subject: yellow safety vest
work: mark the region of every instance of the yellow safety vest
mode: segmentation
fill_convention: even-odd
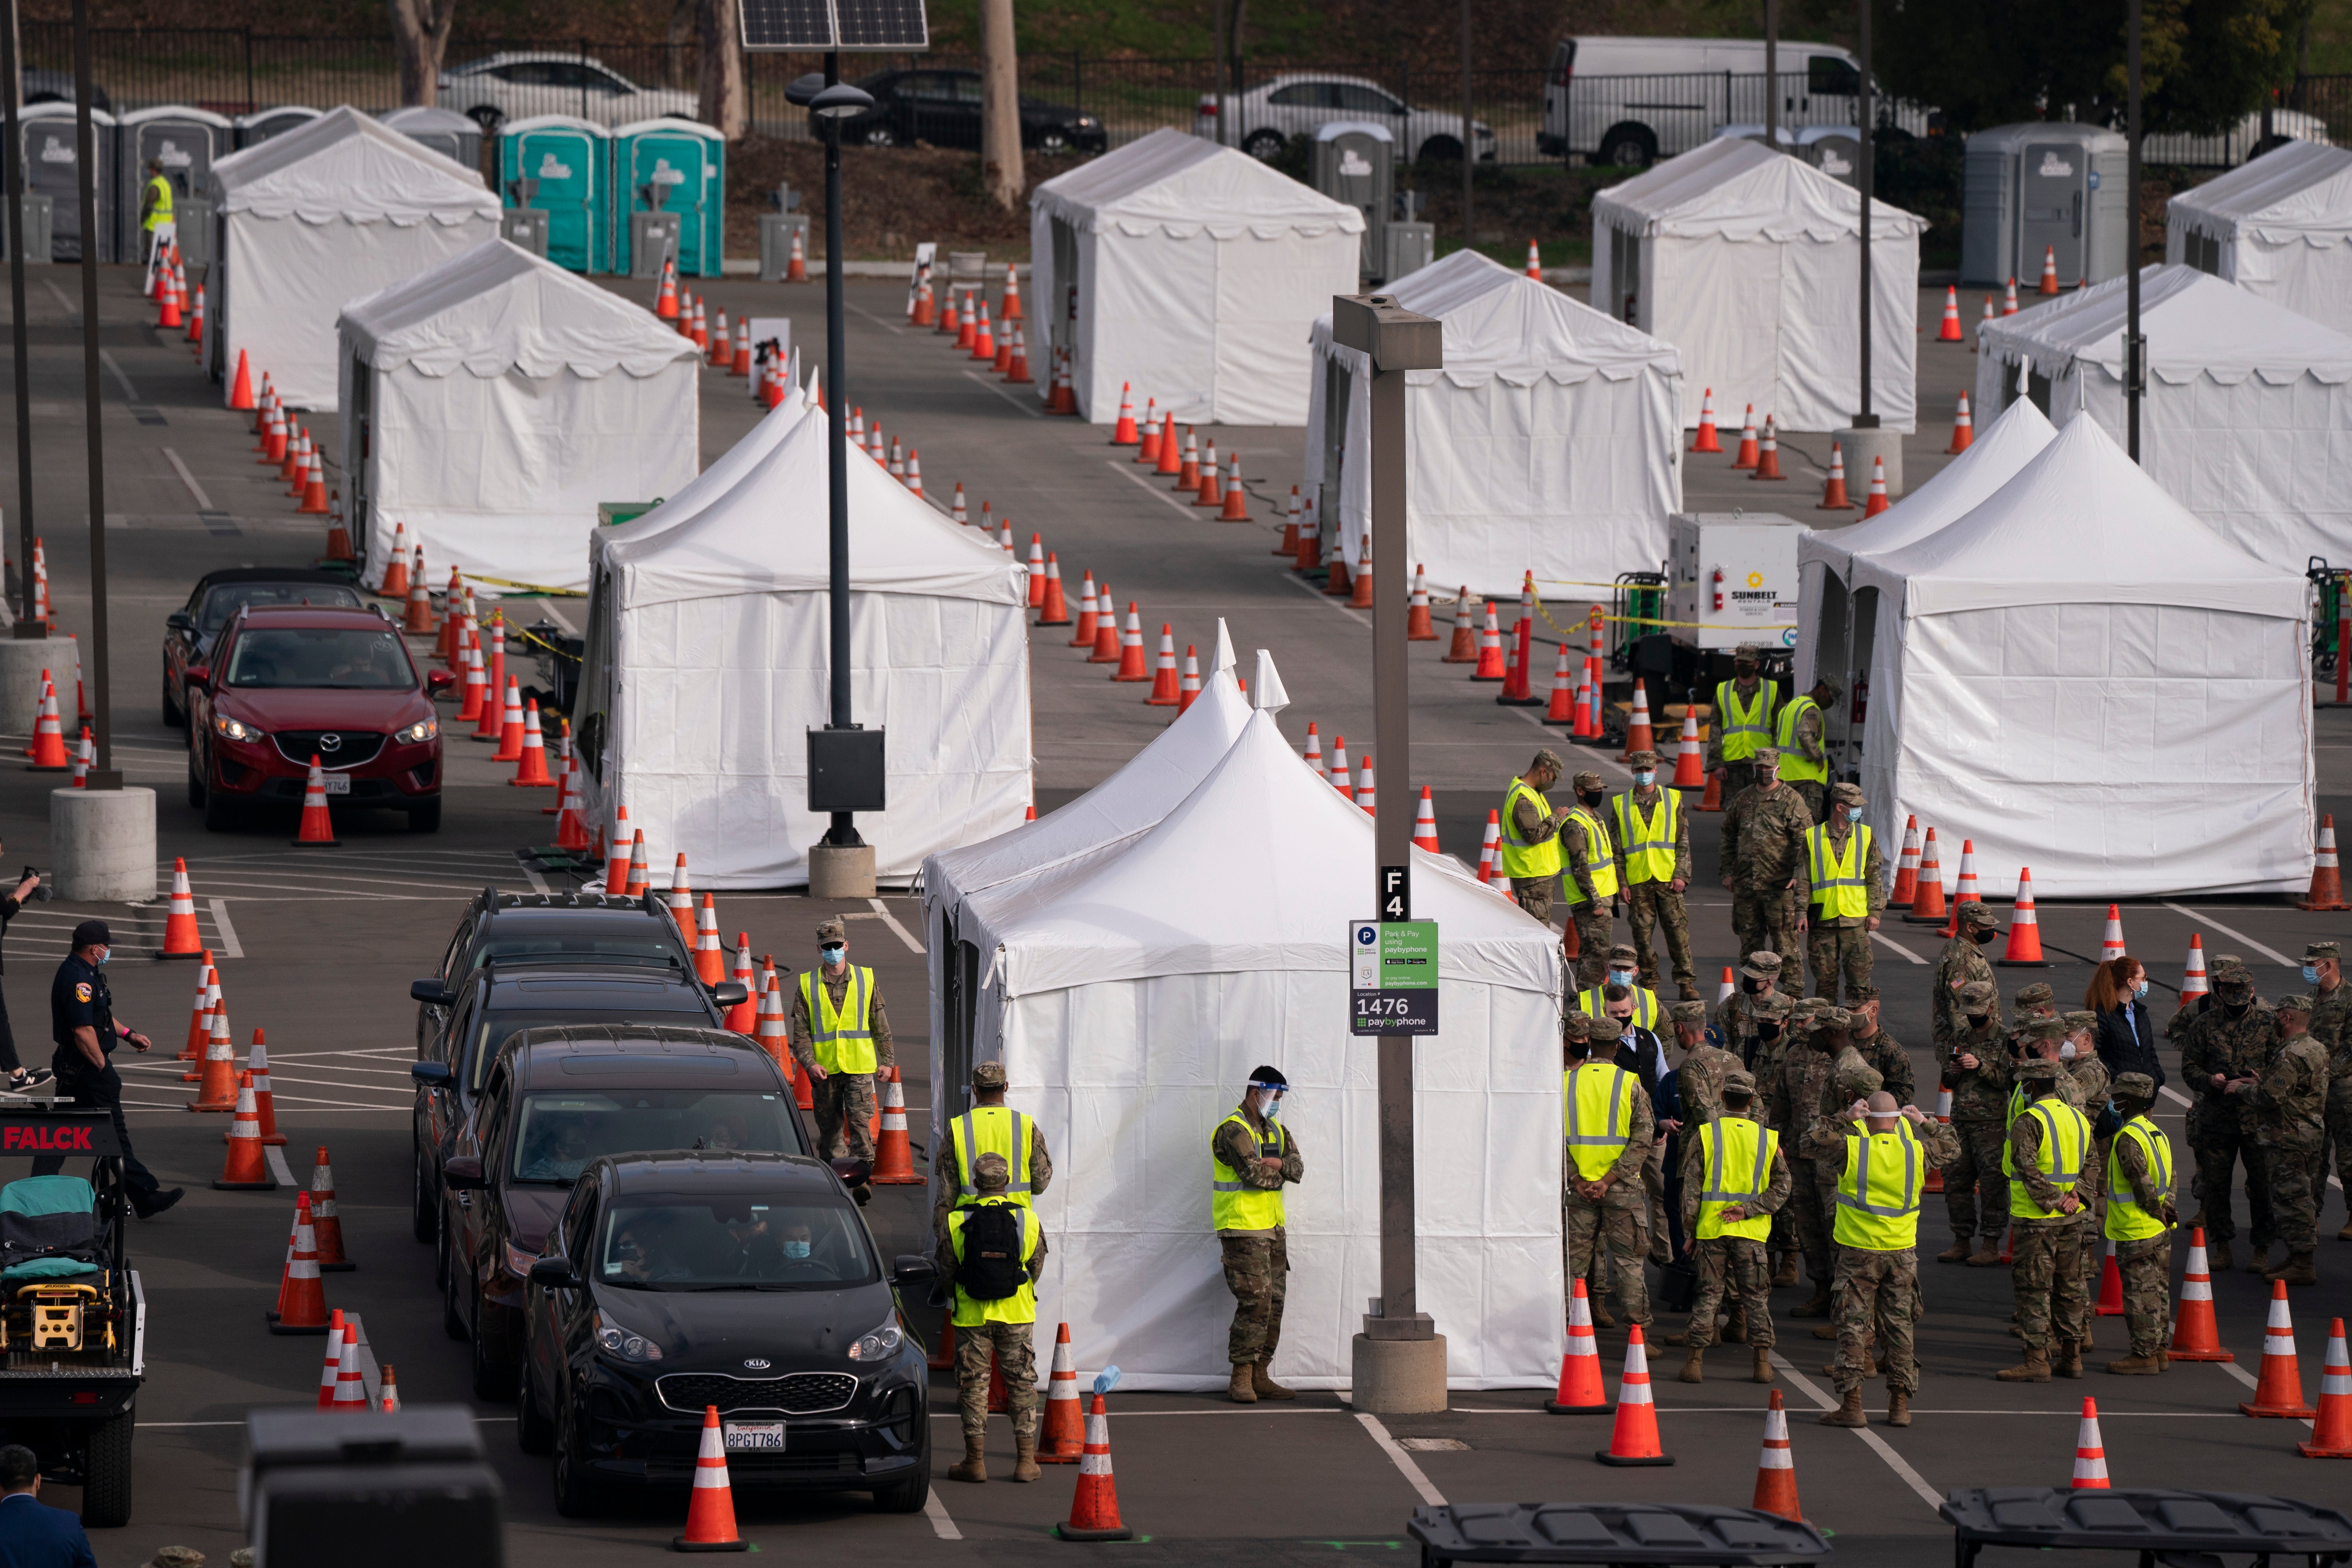
[[[1025,1279],[1014,1295],[995,1300],[980,1300],[967,1296],[959,1284],[955,1289],[952,1321],[957,1327],[975,1327],[987,1322],[1033,1323],[1037,1314],[1034,1281]],[[1004,1196],[979,1199],[951,1211],[949,1217],[950,1232],[955,1258],[960,1265],[965,1257],[963,1228],[966,1213],[972,1206],[1013,1206],[1020,1214],[1023,1247],[1020,1261],[1025,1265],[1034,1258],[1042,1236],[1041,1223],[1030,1210]]]
[[[169,178],[162,175],[154,175],[148,182],[144,190],[156,195],[156,201],[142,223],[142,229],[151,232],[162,223],[173,221],[174,210],[174,196]]]
[[[1769,1237],[1771,1219],[1769,1215],[1754,1215],[1735,1223],[1721,1218],[1724,1208],[1759,1196],[1769,1189],[1772,1164],[1777,1153],[1778,1133],[1746,1117],[1725,1116],[1711,1120],[1700,1127],[1705,1180],[1696,1235],[1701,1240],[1729,1237],[1762,1241]]]
[[[1523,795],[1536,802],[1548,818],[1552,814],[1547,798],[1515,776],[1507,794],[1501,815],[1500,866],[1504,876],[1516,879],[1540,879],[1557,874],[1563,865],[1563,850],[1553,835],[1533,843],[1519,839],[1515,822],[1515,805]]]
[[[1745,762],[1771,736],[1778,687],[1773,681],[1759,680],[1755,695],[1743,705],[1735,682],[1719,682],[1716,693],[1716,719],[1723,759],[1727,762]]]
[[[1830,842],[1826,824],[1815,826],[1805,833],[1811,902],[1818,919],[1861,918],[1868,915],[1868,889],[1864,874],[1867,867],[1872,831],[1866,824],[1851,823],[1843,858],[1836,855]]]
[[[870,1007],[874,988],[873,970],[855,965],[840,1008],[836,1011],[814,972],[803,972],[798,980],[799,993],[810,1017],[814,1059],[826,1073],[873,1074],[877,1068],[877,1058],[871,1027]]]
[[[1645,820],[1642,807],[1628,793],[1612,797],[1617,834],[1615,843],[1622,847],[1628,883],[1671,882],[1675,873],[1682,810],[1677,791],[1661,788],[1659,801],[1654,804]]]
[[[1584,826],[1588,849],[1588,868],[1593,887],[1594,902],[1613,898],[1620,889],[1614,860],[1613,842],[1602,819],[1580,805],[1569,810],[1568,816]],[[1563,900],[1571,907],[1581,907],[1586,901],[1570,877],[1563,888]],[[1564,862],[1564,854],[1555,842],[1555,859]]]
[[[1780,751],[1777,776],[1785,782],[1825,782],[1828,776],[1825,733],[1823,760],[1818,763],[1807,761],[1796,749],[1795,731],[1798,723],[1806,712],[1820,712],[1818,706],[1810,697],[1800,695],[1780,710],[1776,743]]]
[[[978,1157],[993,1152],[1006,1160],[1011,1179],[1003,1195],[1026,1207],[1032,1197],[1031,1157],[1033,1146],[1030,1118],[1005,1106],[978,1106],[950,1123],[953,1169],[960,1180],[961,1199],[969,1201],[978,1193],[972,1172]]]
[[[1633,1092],[1640,1087],[1634,1075],[1611,1064],[1589,1062],[1563,1073],[1564,1136],[1574,1168],[1584,1181],[1599,1181],[1621,1157],[1630,1139]]]
[[[2129,1181],[2116,1157],[2126,1137],[2140,1143],[2147,1170],[2162,1197],[2172,1196],[2173,1165],[2168,1134],[2144,1114],[2126,1121],[2110,1147],[2107,1161],[2108,1195],[2102,1231],[2105,1238],[2121,1242],[2161,1236],[2170,1229],[2159,1214],[2151,1213],[2138,1205]]]
[[[2022,1112],[2041,1121],[2043,1130],[2035,1166],[2063,1192],[2071,1192],[2080,1178],[2084,1154],[2091,1142],[2090,1124],[2084,1114],[2053,1095],[2032,1102]],[[2011,1177],[2010,1213],[2016,1218],[2043,1220],[2063,1217],[2059,1209],[2043,1209],[2035,1205],[2024,1182],[2016,1176],[2009,1146],[2003,1145],[2003,1173]]]
[[[1634,1006],[1633,1021],[1637,1026],[1655,1031],[1658,1008],[1657,999],[1654,992],[1637,984],[1630,987]],[[1604,994],[1605,984],[1579,993],[1579,1008],[1595,1020],[1606,1022]]]
[[[1924,1183],[1924,1147],[1906,1121],[1899,1121],[1892,1133],[1847,1134],[1845,1165],[1837,1187],[1833,1237],[1838,1245],[1875,1251],[1901,1250],[1916,1245],[1918,1213]]]
[[[1217,1231],[1266,1231],[1285,1224],[1285,1198],[1280,1187],[1269,1190],[1248,1187],[1216,1152],[1213,1131],[1212,1144],[1213,1225]],[[1255,1139],[1260,1158],[1281,1158],[1286,1155],[1286,1132],[1277,1121],[1268,1123],[1274,1137],[1270,1140],[1257,1138],[1245,1118],[1236,1110],[1218,1124],[1238,1123]]]

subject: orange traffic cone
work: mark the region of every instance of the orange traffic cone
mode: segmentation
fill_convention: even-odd
[[[341,1310],[337,1310],[331,1314],[316,1397],[316,1407],[321,1411],[331,1410],[341,1359],[343,1343],[348,1329]]]
[[[200,352],[205,336],[205,292],[200,289],[193,296],[192,308],[188,314],[186,340],[193,352]]]
[[[1310,721],[1303,752],[1303,760],[1318,779],[1324,776],[1323,760],[1317,721]]]
[[[1036,625],[1040,626],[1060,626],[1071,624],[1056,553],[1048,552],[1046,559],[1044,584],[1044,595]]]
[[[1131,402],[1131,384],[1122,382],[1118,416],[1109,445],[1123,447],[1139,446],[1141,439],[1135,418]]]
[[[1703,753],[1698,736],[1695,704],[1686,705],[1678,742],[1675,769],[1671,786],[1679,789],[1703,789],[1706,781],[1703,763]]]
[[[280,1335],[324,1334],[330,1326],[317,1260],[308,1193],[299,1193],[289,1248],[276,1307],[266,1314],[270,1333]]]
[[[2274,1279],[2254,1400],[2238,1404],[2242,1415],[2305,1419],[2316,1415],[2315,1410],[2303,1402],[2298,1364],[2284,1280]]]
[[[2209,1262],[2202,1226],[2193,1229],[2179,1294],[2173,1311],[2174,1336],[2166,1356],[2175,1361],[2233,1363],[2234,1354],[2220,1347],[2211,1289]]]
[[[2312,1440],[2296,1444],[2298,1452],[2308,1458],[2352,1458],[2352,1355],[2348,1355],[2343,1318],[2332,1320],[2317,1414]]]
[[[1946,452],[1949,455],[1957,455],[1969,449],[1972,443],[1972,422],[1968,395],[1964,392],[1958,395],[1957,412],[1952,435]]]
[[[748,317],[739,317],[736,323],[731,353],[729,357],[726,368],[730,377],[749,378],[753,366],[753,353],[749,332]]]
[[[1696,437],[1688,450],[1693,453],[1717,453],[1721,451],[1712,400],[1712,388],[1704,389],[1702,403]]]
[[[403,630],[410,634],[421,635],[436,631],[436,625],[432,610],[429,589],[423,568],[423,548],[418,545],[415,556],[415,565],[412,572],[410,587],[404,609]]]
[[[522,756],[525,726],[518,677],[509,676],[507,681],[498,746],[489,760],[499,763],[520,763]]]
[[[1097,637],[1097,605],[1096,586],[1089,569],[1083,573],[1078,614],[1073,637],[1064,647],[1092,648]]]
[[[298,836],[292,842],[297,847],[336,847],[340,842],[334,836],[331,819],[327,803],[323,771],[315,753],[310,759]]]
[[[1775,416],[1768,414],[1763,432],[1759,459],[1749,476],[1750,481],[1777,481],[1785,479],[1779,464]]]
[[[74,761],[71,787],[79,789],[88,788],[87,781],[89,773],[95,763],[94,740],[89,727],[85,724],[81,729]],[[164,957],[186,955],[159,954]]]
[[[779,978],[770,967],[762,975],[758,1015],[755,1021],[755,1038],[778,1064],[792,1071],[785,1020],[785,1008]]]
[[[377,1407],[380,1414],[396,1414],[401,1407],[396,1386],[395,1370],[393,1363],[382,1364]]]
[[[716,1405],[706,1405],[685,1533],[673,1539],[673,1549],[681,1552],[744,1552],[750,1548],[737,1534],[721,1425]]]
[[[1876,516],[1888,510],[1889,504],[1883,458],[1874,457],[1872,477],[1864,508],[1864,519]]]
[[[1417,807],[1415,823],[1412,841],[1414,846],[1433,854],[1441,853],[1433,814],[1433,803],[1430,786],[1423,785],[1422,789]]]
[[[1440,661],[1447,664],[1475,663],[1477,657],[1477,637],[1474,620],[1475,602],[1465,584],[1457,592],[1452,634],[1448,650]]]
[[[2083,1405],[2071,1485],[2072,1489],[2111,1489],[2095,1398],[2085,1395]]]
[[[2019,309],[2015,277],[2011,276],[2007,279],[2006,289],[2001,315],[2005,317],[2016,314]]]
[[[624,893],[628,879],[628,847],[631,841],[625,805],[617,806],[606,849],[606,867],[604,891],[607,897],[618,897]]]
[[[1547,1402],[1546,1409],[1554,1415],[1607,1413],[1609,1408],[1591,1315],[1586,1282],[1580,1278],[1573,1279],[1567,1328],[1567,1343],[1554,1400]],[[1647,1398],[1645,1373],[1643,1398]]]
[[[1748,404],[1743,420],[1742,432],[1732,466],[1734,469],[1755,469],[1759,459],[1759,449],[1753,413],[1753,405]]]
[[[1408,597],[1407,641],[1433,641],[1439,638],[1434,629],[1426,582],[1425,564],[1416,564]]]
[[[195,959],[204,954],[192,893],[184,858],[175,858],[162,957],[167,959]]]
[[[1973,838],[1964,837],[1954,902],[1958,903],[1982,902],[1973,859]]]
[[[1571,676],[1571,665],[1568,644],[1562,643],[1558,646],[1556,664],[1547,710],[1543,722],[1549,725],[1581,726],[1580,686]]]
[[[733,347],[725,310],[723,305],[718,311],[715,323],[709,333],[709,353],[708,362],[710,368],[725,371],[732,364]]]
[[[1528,243],[1525,274],[1528,279],[1542,282],[1542,271],[1538,242],[1532,237]]]
[[[1344,735],[1335,733],[1327,777],[1344,800],[1353,798]]]
[[[719,940],[713,896],[706,891],[698,913],[695,950],[695,966],[698,977],[704,984],[715,987],[726,979],[726,960]]]
[[[1633,752],[1656,750],[1643,679],[1636,677],[1624,750],[1621,755],[1621,761]]]
[[[167,268],[159,270],[159,312],[156,326],[158,330],[184,328],[185,322],[181,307],[181,296],[177,283]]]
[[[1187,644],[1179,691],[1178,710],[1180,718],[1197,700],[1202,688],[1195,646]]]
[[[2201,944],[2201,933],[2192,933],[2190,945],[2184,967],[2184,978],[2179,993],[2180,1005],[2186,1005],[2192,997],[2207,994],[2209,987]]]
[[[383,597],[406,601],[409,590],[409,567],[404,522],[395,521],[395,536],[387,555],[383,584],[379,591]]]
[[[1174,469],[1178,476],[1175,489],[1181,492],[1198,489],[1201,465],[1197,432],[1188,425],[1179,463]],[[1157,472],[1170,472],[1168,452],[1164,443],[1162,463]]]
[[[66,748],[61,718],[50,673],[45,669],[42,676],[43,694],[38,710],[28,771],[58,772],[69,771],[72,763]]]
[[[1115,1376],[1109,1371],[1097,1377],[1091,1409],[1087,1418],[1075,1497],[1069,1520],[1055,1529],[1065,1541],[1100,1542],[1131,1540],[1133,1532],[1122,1524],[1118,1510],[1108,1431],[1108,1418],[1104,1397]]]
[[[576,856],[583,856],[590,847],[580,808],[577,784],[577,759],[572,754],[567,733],[562,785],[556,808],[558,818],[555,847]]]
[[[725,1027],[731,1032],[748,1037],[753,1036],[756,1028],[759,1005],[758,970],[749,951],[748,932],[739,932],[739,939],[734,951],[733,979],[744,987],[746,1000],[729,1008],[725,1020]]]
[[[516,774],[508,781],[509,785],[521,787],[552,787],[555,781],[550,774],[545,759],[543,734],[535,699],[527,701]]]
[[[1367,750],[1360,759],[1353,797],[1354,803],[1369,816],[1376,815],[1376,786],[1372,754]]]
[[[1352,596],[1353,584],[1343,549],[1339,541],[1335,538],[1333,552],[1329,560],[1326,584],[1323,591],[1327,596]]]
[[[325,515],[329,512],[322,455],[314,444],[306,455],[306,474],[300,484],[300,500],[296,511],[302,515]],[[425,606],[426,630],[431,629],[429,603]],[[423,552],[420,545],[416,552],[420,569]]]
[[[1238,452],[1229,452],[1227,474],[1218,521],[1232,522],[1247,522],[1250,517],[1241,475]]]
[[[677,278],[674,262],[666,260],[660,279],[655,314],[660,319],[666,321],[676,321],[679,314],[677,298]]]
[[[229,1131],[227,1152],[222,1173],[211,1184],[215,1189],[228,1191],[275,1191],[278,1184],[268,1170],[260,1138],[254,1087],[250,1072],[239,1076],[235,1108],[235,1118]]]
[[[1486,604],[1484,623],[1481,631],[1476,663],[1469,678],[1473,682],[1502,682],[1507,675],[1496,607],[1491,600]]]
[[[1964,341],[1958,304],[1956,287],[1948,285],[1948,292],[1938,333],[1938,341],[1957,342]]]
[[[1916,815],[1907,815],[1895,881],[1888,900],[1888,908],[1908,910],[1916,898],[1920,858],[1920,845]]]
[[[1206,445],[1192,505],[1196,507],[1220,507],[1223,501],[1223,491],[1218,480],[1219,464],[1215,442],[1213,437]]]
[[[1156,399],[1148,398],[1146,412],[1140,426],[1140,439],[1133,463],[1145,466],[1155,466],[1159,460],[1163,434],[1167,426],[1167,416],[1156,411]]]
[[[1719,770],[1706,774],[1706,787],[1701,800],[1696,810],[1703,814],[1717,814],[1724,810],[1721,797],[1722,773]]]
[[[195,993],[190,1023],[183,1050],[178,1055],[178,1060],[201,1060],[205,1044],[209,1037],[210,1003],[216,983],[210,952],[206,949],[201,956],[198,984]]]
[[[1359,559],[1354,571],[1349,605],[1350,608],[1369,608],[1372,606],[1374,591],[1372,544],[1369,526],[1361,538]]]
[[[184,1107],[192,1112],[233,1112],[238,1110],[239,1078],[224,1005],[214,1009],[205,1055],[197,1074],[198,1097]]]
[[[1596,1461],[1613,1467],[1668,1467],[1675,1461],[1661,1448],[1643,1331],[1638,1323],[1631,1326],[1611,1443],[1607,1448],[1595,1452]]]
[[[1491,885],[1496,873],[1500,837],[1498,812],[1491,807],[1484,828],[1477,873],[1480,883]]]
[[[1316,519],[1314,500],[1310,498],[1303,502],[1297,538],[1297,552],[1293,568],[1303,574],[1318,570],[1321,562],[1321,545],[1319,525]]]
[[[1946,896],[1942,880],[1935,828],[1930,826],[1927,831],[1915,883],[1915,896],[1904,919],[1910,923],[1942,924],[1947,918]]]
[[[2307,910],[2336,911],[2352,908],[2344,899],[2332,814],[2323,816],[2315,848],[2314,868],[2309,889],[2305,898],[2297,901],[2297,907]]]
[[[1802,1515],[1795,1479],[1792,1452],[1782,1393],[1776,1387],[1769,1392],[1762,1446],[1750,1508],[1802,1523]]]
[[[245,1072],[252,1079],[260,1141],[264,1147],[286,1145],[288,1139],[277,1128],[274,1112],[274,1094],[270,1083],[264,1031],[256,1027],[248,1052]]]
[[[1059,1326],[1052,1358],[1047,1392],[1034,1458],[1040,1464],[1077,1464],[1085,1447],[1085,1434],[1069,1325],[1063,1321]]]
[[[1110,678],[1115,682],[1139,682],[1152,679],[1145,664],[1139,618],[1135,602],[1129,601],[1125,626],[1119,636],[1118,647],[1119,656],[1118,667]]]
[[[2095,1304],[2095,1311],[2097,1316],[2121,1316],[2125,1310],[2116,1241],[2111,1238],[2105,1242],[2100,1287]]]
[[[871,1181],[877,1184],[923,1184],[926,1178],[914,1170],[900,1069],[893,1065],[881,1080],[880,1129],[876,1146],[876,1158]]]
[[[257,405],[251,381],[247,351],[239,349],[227,406],[232,411],[253,411]]]
[[[347,1258],[341,1237],[333,1176],[328,1149],[322,1145],[317,1148],[310,1190],[311,1212],[320,1271],[352,1271],[357,1266]]]
[[[2054,256],[2054,246],[2045,247],[2045,258],[2037,292],[2045,296],[2055,296],[2060,290]]]
[[[365,1414],[370,1409],[358,1358],[358,1326],[355,1321],[347,1320],[341,1340],[335,1383],[330,1408],[337,1414]]]
[[[677,852],[674,864],[671,880],[665,900],[665,905],[683,940],[691,944],[694,927],[694,904],[686,853]]]
[[[1815,510],[1851,510],[1853,507],[1847,493],[1846,479],[1841,444],[1833,442],[1831,463],[1822,500]]]
[[[1147,705],[1173,706],[1180,701],[1179,671],[1177,668],[1171,624],[1163,624],[1152,679],[1152,689],[1145,700]]]
[[[992,364],[996,353],[995,340],[991,322],[987,301],[983,299],[977,302],[977,319],[973,326],[973,339],[970,357],[973,360]]]
[[[792,232],[792,243],[784,281],[788,284],[803,284],[809,281],[806,266],[804,230],[796,226]]]
[[[642,830],[634,830],[623,895],[633,899],[642,897],[649,887],[649,872],[646,849]]]
[[[2001,967],[2049,967],[2042,954],[2032,890],[2030,868],[2021,868],[2017,896],[2012,910],[2012,921],[2005,952],[1998,963]],[[1964,868],[1964,893],[1966,886],[1966,873]]]
[[[1042,609],[1044,601],[1045,555],[1040,533],[1033,532],[1024,578],[1027,605],[1031,609]]]
[[[1007,384],[1034,384],[1025,347],[1025,328],[1017,322],[1013,326],[1010,352],[1003,373]]]
[[[2101,963],[2127,956],[2118,905],[2111,902],[2107,910],[2101,946]]]
[[[1018,321],[1024,319],[1017,273],[1014,264],[1008,262],[1006,266],[1006,280],[1000,305],[1000,314],[1005,321]]]

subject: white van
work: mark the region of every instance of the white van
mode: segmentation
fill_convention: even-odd
[[[1639,168],[1701,145],[1727,123],[1761,123],[1765,118],[1765,46],[1760,39],[1587,37],[1563,39],[1555,45],[1546,82],[1543,126],[1537,140],[1539,152],[1595,165]],[[1857,65],[1848,51],[1824,44],[1783,39],[1777,47],[1781,125],[1851,125],[1856,122],[1860,81]],[[1924,116],[1895,111],[1895,121],[1917,133],[1925,129]]]

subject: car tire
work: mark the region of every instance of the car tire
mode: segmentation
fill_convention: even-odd
[[[129,1523],[132,1510],[134,1410],[127,1410],[96,1426],[89,1434],[85,1452],[85,1474],[79,1519],[85,1528],[121,1528]]]
[[[1268,129],[1262,129],[1250,134],[1244,142],[1242,150],[1253,157],[1264,162],[1269,162],[1281,154],[1287,142],[1283,133]]]
[[[469,1289],[467,1294],[473,1299],[470,1364],[472,1389],[477,1398],[487,1402],[504,1403],[513,1400],[518,1394],[514,1364],[496,1354],[491,1346],[492,1336],[485,1331],[481,1320],[482,1306],[478,1291]]]
[[[412,1233],[415,1240],[425,1243],[436,1242],[438,1232],[438,1211],[432,1185],[427,1180],[422,1151],[419,1147],[415,1152],[413,1163]]]
[[[1433,135],[1425,139],[1417,151],[1416,161],[1428,162],[1459,162],[1462,156],[1462,145],[1457,137],[1444,135]]]
[[[479,125],[486,136],[497,134],[505,118],[504,114],[493,105],[480,104],[464,111]]]
[[[1646,126],[1629,123],[1613,127],[1602,137],[1593,161],[1600,166],[1641,169],[1648,168],[1656,158],[1657,149],[1654,136]]]
[[[560,1516],[575,1519],[593,1517],[602,1500],[582,1456],[585,1446],[577,1417],[565,1414],[559,1405],[555,1419],[551,1469],[554,1505]]]
[[[914,1475],[906,1480],[874,1491],[873,1498],[877,1510],[883,1513],[908,1514],[921,1512],[929,1500],[931,1486],[929,1445],[927,1439],[920,1452],[920,1461]]]
[[[861,140],[866,146],[878,148],[896,147],[899,142],[895,130],[888,123],[878,121],[867,126],[863,132]]]
[[[553,1451],[555,1433],[553,1424],[541,1411],[533,1381],[526,1363],[518,1379],[516,1431],[519,1447],[525,1455],[546,1458]]]
[[[436,833],[441,826],[442,802],[436,798],[428,804],[411,807],[407,809],[408,830],[413,833]]]
[[[231,831],[240,825],[241,807],[223,792],[198,785],[204,789],[205,826],[207,831],[215,833]]]

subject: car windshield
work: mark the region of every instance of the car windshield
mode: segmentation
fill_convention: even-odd
[[[512,1140],[511,1178],[520,1183],[572,1185],[587,1162],[602,1155],[672,1151],[803,1152],[793,1119],[782,1095],[736,1090],[608,1089],[534,1092],[523,1098]]]
[[[248,627],[235,639],[226,681],[229,687],[253,689],[414,689],[417,683],[415,673],[397,636],[389,628],[318,627]]]
[[[660,922],[646,918],[643,934],[615,933],[608,924],[596,931],[580,929],[585,922],[572,922],[572,930],[556,921],[513,933],[500,930],[476,952],[473,963],[476,969],[494,962],[509,964],[532,958],[583,958],[634,966],[684,967],[684,951],[676,942],[657,933]]]
[[[625,1017],[618,1009],[572,1009],[502,1010],[481,1016],[467,1046],[465,1075],[472,1090],[478,1091],[486,1082],[499,1050],[513,1035],[533,1028],[567,1025],[616,1025],[629,1022],[691,1027],[703,1026],[709,1021],[702,1007],[667,1011],[638,1005],[629,1009]],[[690,994],[680,992],[670,994],[683,1000]]]
[[[200,635],[209,637],[244,606],[310,605],[323,607],[364,608],[363,602],[354,588],[332,584],[303,582],[286,583],[251,582],[215,585],[205,594],[197,620]]]
[[[849,1205],[836,1202],[792,1202],[747,1194],[644,1194],[617,1203],[604,1223],[595,1263],[595,1279],[607,1286],[645,1289],[828,1289],[876,1282],[880,1277],[877,1260]]]

